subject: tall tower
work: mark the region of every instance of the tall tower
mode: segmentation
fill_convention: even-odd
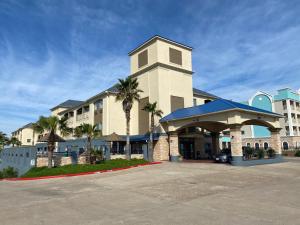
[[[135,125],[139,134],[143,134],[147,132],[149,128],[149,115],[145,112],[142,109],[147,102],[151,103],[156,102],[159,109],[166,115],[179,108],[188,107],[193,106],[192,69],[192,48],[190,47],[159,36],[155,36],[150,39],[133,50],[129,53],[131,69],[131,76],[137,78],[139,83],[139,88],[143,90],[139,104],[133,110],[138,117],[138,121]],[[161,128],[158,121],[160,119],[156,117],[157,132],[162,132]]]

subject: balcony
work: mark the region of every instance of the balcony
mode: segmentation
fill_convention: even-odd
[[[94,110],[94,113],[95,115],[100,114],[103,112],[103,108],[98,108]]]
[[[72,126],[74,122],[73,123],[73,118],[69,119],[68,118],[67,123],[68,127],[72,127]]]
[[[76,121],[80,122],[81,121],[85,121],[89,119],[89,114],[88,113],[84,113],[76,116]]]

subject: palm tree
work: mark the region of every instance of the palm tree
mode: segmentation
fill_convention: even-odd
[[[67,119],[68,118],[64,117],[60,119],[56,116],[50,116],[48,117],[40,116],[39,120],[38,120],[34,126],[34,131],[41,134],[45,132],[48,132],[47,144],[48,146],[48,168],[52,168],[52,164],[53,152],[55,148],[55,143],[58,135],[55,132],[60,131],[63,136],[64,136],[71,133],[72,129],[67,126]]]
[[[138,89],[138,85],[139,85],[136,78],[128,77],[125,79],[119,79],[119,82],[116,87],[117,87],[118,91],[116,98],[117,101],[122,101],[123,111],[125,112],[126,122],[126,150],[126,157],[129,161],[131,157],[130,146],[130,114],[133,104],[134,100],[139,101],[140,96],[139,93],[143,92],[142,90]]]
[[[36,123],[32,123],[31,127],[33,130],[32,145],[36,144],[35,143],[35,133],[40,130],[41,130],[39,126],[40,125]]]
[[[153,161],[153,139],[154,125],[154,118],[155,116],[162,117],[163,112],[162,111],[162,110],[157,109],[157,102],[153,102],[155,103],[147,103],[143,110],[148,112],[149,114],[150,112],[151,117],[150,134],[150,140],[149,157],[149,161]]]
[[[11,137],[9,141],[8,139],[8,144],[12,145],[12,147],[19,146],[21,145],[21,141],[20,141],[15,137]]]
[[[2,150],[7,143],[8,141],[7,135],[4,133],[0,131],[0,150]]]
[[[87,160],[90,164],[91,161],[91,157],[92,145],[92,140],[97,137],[101,136],[101,130],[98,129],[96,125],[86,124],[88,123],[84,123],[79,126],[75,128],[75,136],[78,137],[86,136],[87,140],[87,146],[86,150],[87,156]]]

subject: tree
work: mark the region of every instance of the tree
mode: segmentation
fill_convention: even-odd
[[[16,137],[12,137],[8,140],[8,144],[12,145],[12,147],[19,146],[21,145],[21,141],[19,141]]]
[[[150,131],[150,140],[149,157],[149,161],[153,161],[153,148],[154,150],[153,141],[153,136],[155,123],[154,122],[154,118],[155,116],[162,117],[163,112],[159,109],[157,109],[157,102],[153,102],[155,103],[147,103],[143,110],[149,113],[150,113],[151,118]]]
[[[54,152],[55,147],[55,143],[58,136],[55,132],[60,131],[63,136],[67,135],[71,133],[72,133],[72,129],[67,126],[67,119],[68,118],[64,117],[60,119],[56,116],[50,116],[48,117],[40,116],[39,120],[35,123],[34,127],[34,131],[41,134],[45,132],[48,132],[47,144],[48,146],[48,168],[52,168],[53,150]]]
[[[96,125],[86,124],[88,123],[84,123],[77,127],[76,127],[74,132],[76,137],[79,137],[86,136],[87,140],[87,146],[86,150],[87,156],[87,160],[90,164],[91,162],[91,158],[92,144],[92,140],[97,137],[101,136],[101,130],[98,129]]]
[[[142,90],[138,89],[138,85],[139,85],[136,78],[128,77],[125,79],[119,79],[119,82],[116,87],[117,87],[118,92],[116,98],[117,101],[121,101],[122,103],[123,110],[125,114],[126,120],[126,148],[125,150],[127,159],[130,160],[131,156],[130,147],[130,115],[134,100],[139,101],[140,96],[139,93],[143,92]]]
[[[8,139],[6,134],[0,131],[0,150],[2,150],[6,144],[7,144],[9,139]]]

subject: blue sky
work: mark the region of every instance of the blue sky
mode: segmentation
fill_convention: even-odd
[[[0,130],[8,133],[21,126],[37,119],[39,115],[49,115],[49,108],[67,99],[83,100],[114,84],[117,78],[123,78],[129,74],[129,63],[128,52],[153,35],[158,34],[194,47],[193,53],[194,87],[211,92],[222,97],[240,101],[247,99],[258,90],[274,93],[277,88],[290,87],[296,90],[300,88],[300,1],[295,0],[281,1],[204,0],[194,1],[160,1],[132,0],[106,1],[38,0],[34,1],[24,0],[14,1],[0,0],[0,7]]]

